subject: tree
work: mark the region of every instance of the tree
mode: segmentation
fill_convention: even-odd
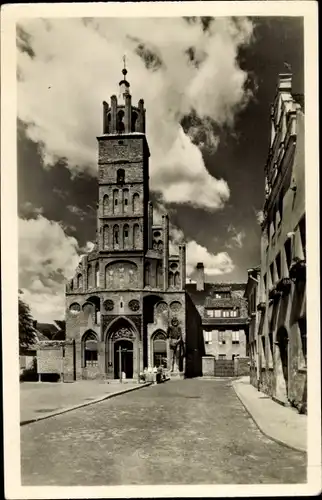
[[[27,348],[35,342],[36,338],[36,333],[35,329],[33,325],[33,318],[30,311],[30,307],[18,296],[19,308],[19,345],[20,349]]]

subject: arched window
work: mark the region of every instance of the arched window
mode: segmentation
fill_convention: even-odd
[[[130,246],[129,228],[129,226],[128,224],[124,224],[123,229],[123,242],[124,248],[128,249]]]
[[[133,229],[133,247],[136,249],[140,247],[140,229],[138,224],[134,224]]]
[[[84,367],[95,366],[99,365],[98,364],[98,357],[97,338],[95,334],[96,333],[89,331],[91,332],[86,333],[83,338],[83,351]]]
[[[151,266],[149,262],[146,262],[145,265],[145,286],[149,286],[151,283]]]
[[[157,332],[153,338],[153,364],[156,368],[157,367],[161,366],[165,368],[167,367],[167,352],[166,337],[164,333],[160,331],[161,332]]]
[[[123,189],[123,203],[124,213],[128,213],[129,209],[129,190],[127,189]]]
[[[118,196],[119,192],[116,188],[113,192],[113,212],[114,214],[119,213],[119,201]]]
[[[92,288],[93,286],[93,270],[91,264],[89,264],[87,270],[87,286],[88,288]]]
[[[120,184],[124,184],[125,180],[125,173],[124,169],[118,169],[117,172],[117,183]]]
[[[179,272],[175,272],[174,275],[174,285],[176,288],[180,287],[180,276]]]
[[[81,289],[83,287],[83,283],[82,274],[78,274],[77,279],[77,288]]]
[[[123,133],[125,129],[124,121],[124,112],[125,111],[121,110],[117,113],[117,123],[116,128],[118,133]]]
[[[140,212],[140,197],[138,193],[135,193],[133,196],[133,203],[132,201],[133,209],[133,213],[137,214],[138,213]]]
[[[104,195],[103,200],[103,214],[104,216],[108,215],[109,209],[109,197],[108,195]]]
[[[138,118],[138,114],[136,112],[132,111],[131,122],[131,132],[135,132],[136,128],[136,123]]]
[[[99,264],[100,263],[96,262],[95,269],[95,288],[98,288],[99,286]]]
[[[103,230],[103,248],[108,248],[109,243],[109,239],[108,235],[109,231],[109,227],[108,225],[104,225]]]
[[[160,262],[157,263],[156,276],[156,286],[159,287],[157,288],[162,287],[163,283],[163,274],[162,263]]]
[[[114,225],[113,232],[113,247],[115,248],[119,248],[119,227],[118,225]]]

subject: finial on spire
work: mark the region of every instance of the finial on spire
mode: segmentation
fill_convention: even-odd
[[[122,72],[123,76],[124,74],[124,79],[126,79],[127,70],[126,67],[126,55],[124,55],[122,59],[123,59],[124,66]]]

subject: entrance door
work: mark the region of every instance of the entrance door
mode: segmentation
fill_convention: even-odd
[[[281,327],[277,333],[277,339],[279,350],[281,363],[282,367],[282,371],[285,383],[286,391],[286,396],[288,393],[288,334],[285,328]]]
[[[121,340],[114,343],[114,378],[116,379],[120,378],[120,371],[125,373],[127,379],[133,379],[133,342],[126,340]],[[121,361],[121,366],[119,365]]]

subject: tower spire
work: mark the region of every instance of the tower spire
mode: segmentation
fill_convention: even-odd
[[[126,68],[126,55],[124,55],[122,59],[123,61],[124,66],[122,70],[123,77],[121,81],[119,83],[121,97],[122,96],[124,100],[127,94],[128,95],[129,95],[130,85],[126,78],[126,76],[128,72]]]

